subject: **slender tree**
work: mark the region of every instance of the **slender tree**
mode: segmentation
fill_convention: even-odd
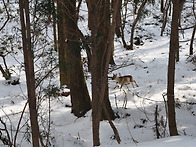
[[[190,47],[189,54],[192,55],[193,55],[193,44],[196,30],[196,23],[195,23],[192,34],[191,38]],[[193,0],[193,14],[196,21],[195,5],[195,1]]]
[[[169,12],[168,12],[171,7],[171,0],[166,0],[165,3],[165,5],[163,9],[163,14],[162,23],[161,32],[161,36],[163,36],[163,33],[165,29],[168,17]]]
[[[193,29],[191,40],[190,44],[189,55],[193,55],[193,46],[194,38],[196,30],[196,23]]]
[[[24,57],[25,68],[26,76],[27,89],[28,97],[29,108],[30,114],[30,118],[32,133],[32,142],[34,147],[39,147],[39,136],[40,136],[39,132],[39,128],[37,118],[38,114],[37,113],[36,100],[35,87],[35,83],[34,68],[33,53],[31,43],[31,34],[30,25],[29,6],[29,1],[27,0],[19,0],[20,13],[20,17],[22,34],[23,49]]]
[[[180,14],[179,8],[180,4],[180,0],[172,0],[173,6],[173,10],[171,27],[170,44],[169,55],[168,72],[168,80],[167,91],[167,95],[168,101],[167,99],[168,109],[168,113],[169,127],[170,135],[173,136],[178,135],[178,133],[176,123],[175,105],[174,94],[175,73],[175,59],[176,49],[179,48],[179,33],[178,29],[179,23],[179,12]]]
[[[133,49],[133,41],[134,35],[135,27],[138,21],[141,16],[142,11],[147,1],[148,0],[143,0],[142,3],[139,8],[138,11],[136,18],[133,23],[132,25],[131,32],[130,44],[129,48],[126,49],[134,50]]]

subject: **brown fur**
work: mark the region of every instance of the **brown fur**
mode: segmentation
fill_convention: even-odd
[[[135,84],[138,88],[138,85],[131,75],[122,76],[118,77],[117,74],[114,74],[112,78],[112,80],[116,80],[118,84],[119,83],[121,85],[120,90],[124,84],[128,84],[131,83],[133,87],[134,88],[135,88],[133,83],[135,83]]]

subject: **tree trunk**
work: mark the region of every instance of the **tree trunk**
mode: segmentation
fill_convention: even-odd
[[[120,0],[119,5],[117,9],[118,13],[117,12],[116,20],[115,33],[118,38],[121,37],[122,33],[121,35],[121,27],[122,23],[121,20],[122,22],[121,17],[121,10],[122,4],[122,0]]]
[[[192,55],[193,55],[193,46],[194,38],[196,30],[196,24],[195,24],[192,34],[190,45],[190,49],[189,54]]]
[[[76,0],[67,0],[65,1],[64,2],[64,6],[65,14],[64,12],[65,21],[64,28],[66,28],[65,33],[65,37],[67,41],[67,52],[69,55],[68,59],[70,75],[71,75],[70,82],[71,101],[72,105],[72,112],[75,116],[80,117],[85,115],[85,113],[91,109],[91,103],[90,98],[83,73],[80,50],[81,51],[79,39],[77,24],[77,18],[76,4]]]
[[[116,14],[118,13],[113,14],[113,19],[112,25],[109,30],[108,32],[107,29],[107,21],[104,19],[108,20],[104,14],[105,10],[105,1],[101,1],[104,3],[99,3],[100,1],[96,0],[98,1],[89,1],[89,15],[92,16],[90,25],[91,27],[92,49],[93,49],[92,56],[92,70],[91,68],[92,74],[92,94],[93,98],[92,107],[92,115],[93,137],[93,146],[98,146],[100,145],[99,132],[100,122],[102,111],[103,109],[107,111],[108,113],[111,108],[111,106],[108,97],[108,77],[107,77],[110,58],[112,51],[112,40],[111,36],[114,35],[115,27],[116,23],[114,21],[116,18]],[[115,1],[115,8],[117,8],[118,4],[119,0]],[[113,115],[114,115],[112,110],[112,115],[110,114],[109,113],[111,119]],[[104,113],[104,114],[107,118],[108,115]],[[109,103],[108,105],[106,102],[107,100]]]
[[[183,9],[184,4],[184,0],[180,0],[179,7],[179,11],[178,9],[179,13],[178,11],[179,14],[178,18],[179,24],[178,22],[178,27],[181,27],[181,13]],[[179,54],[180,50],[179,52],[179,46],[176,50],[176,62],[179,62],[180,58],[180,52]],[[177,41],[179,42],[179,36]],[[181,31],[182,33],[183,35],[183,30]]]
[[[160,9],[163,14],[164,11],[164,0],[161,0],[161,8]]]
[[[162,10],[164,10],[163,13],[163,17],[161,31],[161,36],[163,36],[163,32],[164,32],[167,21],[168,13],[170,7],[171,9],[171,0],[166,0],[164,9]]]
[[[66,0],[57,0],[57,16],[58,32],[58,48],[59,60],[59,64],[60,80],[60,85],[67,85],[68,89],[69,87],[70,83],[69,68],[68,61],[67,57],[70,55],[67,55],[67,43],[65,41],[65,29],[66,31],[65,24],[65,10],[63,5]]]
[[[174,92],[175,74],[175,56],[176,50],[179,46],[179,34],[178,30],[179,22],[179,6],[180,0],[172,0],[173,4],[173,8],[172,21],[171,27],[170,44],[169,56],[168,71],[168,80],[167,91],[167,95],[168,101],[167,99],[168,109],[168,115],[169,127],[170,135],[173,136],[178,135],[178,133],[176,123],[175,107]]]
[[[134,14],[137,14],[137,5],[138,7],[139,0],[134,0]]]
[[[54,50],[57,51],[58,51],[57,37],[56,34],[57,34],[56,31],[57,33],[56,28],[56,13],[54,9],[55,9],[55,7],[54,0],[52,0],[52,4],[53,10],[52,11],[53,25],[53,30],[54,44]]]
[[[29,1],[27,0],[19,0],[20,14],[21,25],[23,46],[24,60],[25,66],[26,78],[28,97],[29,108],[30,114],[30,118],[32,133],[32,139],[33,147],[39,147],[39,137],[40,137],[38,124],[37,117],[38,116],[37,111],[36,102],[35,85],[34,66],[33,56],[33,52],[31,46],[31,35],[30,26],[29,7]]]
[[[134,35],[135,27],[141,15],[143,9],[147,1],[148,0],[143,0],[141,5],[138,11],[138,12],[137,16],[132,25],[131,32],[130,45],[128,49],[133,50],[133,41]]]

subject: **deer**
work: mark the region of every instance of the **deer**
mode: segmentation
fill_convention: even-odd
[[[131,75],[122,76],[118,77],[117,74],[113,74],[112,80],[114,80],[119,84],[121,85],[120,89],[120,91],[123,85],[131,83],[133,87],[134,88],[135,88],[133,83],[135,83],[136,86],[139,87],[138,85]]]

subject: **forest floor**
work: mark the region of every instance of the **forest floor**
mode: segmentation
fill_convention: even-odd
[[[142,30],[136,32],[136,35],[141,35],[144,44],[140,46],[134,46],[134,50],[128,50],[124,49],[120,39],[115,38],[115,45],[114,58],[116,65],[111,67],[108,76],[112,77],[113,74],[128,75],[132,75],[140,87],[133,88],[129,83],[128,88],[124,85],[122,89],[114,88],[117,83],[109,78],[109,94],[112,107],[118,117],[113,121],[119,133],[121,140],[121,145],[116,142],[112,129],[107,121],[101,121],[100,131],[101,147],[128,147],[132,146],[145,147],[171,147],[175,146],[182,147],[190,147],[196,145],[196,63],[190,62],[189,51],[189,42],[180,42],[180,61],[176,65],[175,91],[176,109],[176,119],[179,136],[175,137],[169,137],[168,123],[166,117],[166,104],[165,106],[167,83],[167,75],[169,48],[169,35],[165,34],[162,38],[160,35],[161,27],[154,22],[153,16],[150,16],[143,21],[138,26],[142,26]],[[71,112],[71,108],[66,106],[71,105],[69,97],[58,96],[60,97],[50,99],[50,106],[52,109],[50,117],[51,125],[51,144],[57,147],[92,147],[92,119],[90,110],[84,117],[80,118],[75,117]],[[11,85],[7,84],[3,77],[0,76],[0,116],[7,126],[13,139],[20,116],[26,102],[25,93],[26,93],[25,74],[20,72],[20,85]],[[28,142],[29,134],[24,132],[30,128],[22,125],[17,139],[19,146],[24,147],[32,146]],[[184,39],[180,33],[180,40],[189,40],[193,29],[191,29],[184,32]],[[42,102],[42,110],[47,114],[48,106],[48,98]],[[157,139],[155,116],[156,107],[158,115],[157,118],[159,134],[161,139]],[[12,65],[16,64],[15,69],[18,63],[10,57],[7,57],[8,65]],[[21,125],[25,123],[28,119],[28,109],[26,109]],[[87,84],[91,96],[91,80],[87,77]],[[59,79],[58,75],[54,81],[58,83]],[[124,103],[127,99],[126,109]],[[3,128],[3,124],[0,123],[0,127]],[[0,140],[0,146],[4,145]],[[126,38],[130,38],[128,33]],[[40,120],[40,124],[44,121]]]

